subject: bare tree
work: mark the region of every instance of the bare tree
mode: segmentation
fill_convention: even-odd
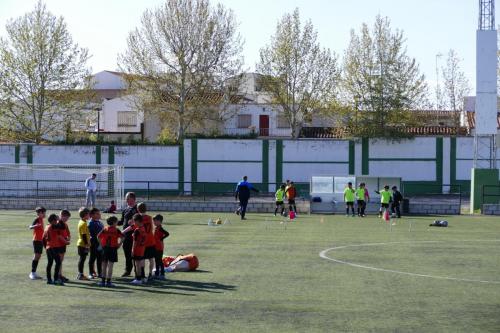
[[[301,128],[306,120],[315,112],[329,104],[336,97],[337,84],[339,80],[339,71],[337,63],[337,57],[328,49],[322,49],[317,40],[317,33],[310,21],[302,25],[300,19],[299,10],[297,9],[291,14],[287,14],[278,22],[275,33],[271,38],[271,43],[260,50],[260,62],[257,66],[257,71],[264,76],[263,83],[265,90],[271,93],[273,102],[281,108],[292,129],[292,137],[297,138]]]
[[[391,137],[404,136],[402,128],[416,124],[417,121],[410,111],[419,108],[428,103],[427,96],[427,88],[424,75],[420,73],[418,65],[415,60],[407,55],[403,33],[401,30],[392,31],[389,18],[377,16],[373,28],[369,28],[367,24],[363,24],[359,35],[352,30],[350,44],[345,52],[343,72],[343,91],[344,102],[351,107],[349,112],[344,119],[352,134],[357,136],[378,137]]]
[[[460,127],[460,114],[463,112],[464,108],[465,97],[467,96],[471,89],[467,78],[461,69],[460,64],[461,61],[456,52],[452,48],[448,53],[446,67],[442,67],[442,73],[444,81],[443,98],[445,107],[453,111],[454,111],[454,124],[457,129]]]
[[[241,39],[237,32],[237,25],[232,11],[219,4],[213,8],[208,0],[167,0],[164,5],[154,10],[146,10],[142,17],[141,26],[130,33],[127,42],[127,50],[119,58],[119,63],[122,70],[126,72],[131,94],[136,96],[140,108],[145,112],[158,115],[164,127],[174,123],[175,140],[180,141],[191,126],[203,126],[208,117],[218,110],[217,106],[225,101],[224,95],[229,91],[225,87],[225,81],[239,73],[242,63],[241,52],[242,46]]]
[[[32,141],[37,143],[59,137],[67,132],[69,124],[81,124],[83,120],[83,109],[88,107],[93,95],[90,91],[90,71],[86,64],[89,57],[88,51],[74,43],[62,17],[57,18],[49,12],[44,4],[40,0],[33,10],[21,17],[9,21],[6,26],[7,37],[0,39],[0,128],[3,135],[16,140]]]

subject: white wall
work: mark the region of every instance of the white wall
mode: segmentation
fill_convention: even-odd
[[[198,140],[197,143],[198,160],[197,165],[197,181],[202,182],[235,182],[241,179],[244,174],[248,176],[250,181],[257,183],[262,181],[262,141],[258,140]]]
[[[119,89],[125,89],[126,86],[125,82],[121,76],[107,71],[102,71],[97,73],[93,76],[94,82],[94,89],[98,90]]]
[[[144,117],[143,113],[137,110],[134,104],[133,98],[130,96],[124,96],[108,100],[103,101],[101,113],[100,125],[100,129],[106,132],[140,132],[140,125],[143,121]],[[118,112],[121,111],[137,112],[137,119],[136,126],[130,127],[118,127]]]
[[[326,161],[349,162],[349,141],[341,140],[337,140],[333,141],[329,140],[283,140],[283,161],[314,161],[319,162]]]
[[[125,168],[125,188],[147,188],[147,183],[131,183],[134,181],[142,181],[147,180],[151,181],[172,182],[177,182],[179,170],[177,169],[179,156],[178,147],[146,146],[115,146],[115,164],[122,164]],[[177,189],[179,184],[169,183],[163,184],[150,184],[150,188],[165,189]]]
[[[400,142],[389,142],[382,140],[369,140],[369,150],[370,158],[434,158],[436,154],[436,140],[434,137],[416,138],[412,140],[404,140]]]
[[[43,145],[33,145],[33,164],[63,164],[86,165],[96,165],[96,146],[77,146],[65,145],[61,146]]]
[[[0,145],[0,163],[6,163],[8,164],[15,163],[15,146],[7,145]]]

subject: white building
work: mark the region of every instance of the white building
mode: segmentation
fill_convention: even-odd
[[[291,129],[289,123],[280,111],[281,107],[271,103],[271,95],[263,90],[262,84],[260,81],[261,75],[254,73],[244,73],[240,83],[239,92],[243,97],[243,101],[239,104],[230,106],[234,111],[234,116],[226,121],[224,125],[224,134],[237,135],[250,134],[253,132],[262,137],[291,137]]]
[[[142,124],[144,119],[142,112],[139,112],[135,106],[133,97],[129,95],[125,95],[126,91],[126,84],[122,73],[110,71],[103,71],[93,75],[94,85],[94,89],[99,97],[102,99],[102,106],[96,115],[91,118],[95,119],[99,119],[99,124],[96,122],[91,123],[91,131],[106,133],[140,133]]]

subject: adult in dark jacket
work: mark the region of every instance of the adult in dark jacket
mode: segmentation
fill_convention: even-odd
[[[122,212],[122,216],[118,224],[118,225],[122,226],[122,230],[126,229],[129,226],[133,216],[138,213],[137,209],[136,200],[136,195],[132,192],[128,192],[125,197],[127,206]],[[133,268],[132,255],[132,249],[133,241],[131,232],[125,233],[122,245],[126,261],[125,266],[125,271],[121,277],[130,276]]]
[[[247,205],[250,198],[250,191],[259,192],[258,190],[254,188],[252,184],[247,181],[248,177],[244,176],[242,181],[238,183],[236,188],[235,195],[236,200],[239,200],[239,207],[236,212],[236,214],[240,215],[242,220],[243,220],[247,219],[245,217]]]
[[[401,218],[401,215],[400,206],[403,200],[403,197],[400,191],[398,191],[397,186],[393,186],[392,189],[393,192],[392,197],[391,212],[393,216],[396,214],[397,218]]]

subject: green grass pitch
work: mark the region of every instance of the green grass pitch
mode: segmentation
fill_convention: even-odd
[[[404,217],[391,229],[377,217],[351,218],[340,216],[302,215],[293,223],[281,224],[282,218],[249,213],[247,221],[241,222],[235,215],[212,213],[166,213],[166,228],[172,234],[165,244],[167,254],[195,252],[200,258],[200,272],[168,274],[167,281],[144,286],[131,286],[125,279],[116,278],[117,289],[100,288],[93,282],[76,282],[76,219],[69,220],[73,236],[64,265],[64,272],[72,281],[64,286],[49,286],[43,281],[29,281],[28,276],[32,256],[31,233],[26,227],[33,219],[33,213],[4,211],[0,215],[0,279],[0,332],[301,332],[500,332],[500,221],[498,217],[446,217],[450,224],[450,228],[430,228],[433,217]],[[325,254],[330,258],[363,266],[357,267],[320,258],[319,252],[332,247],[340,247]],[[207,219],[230,219],[231,224],[215,227],[207,227]],[[115,267],[115,277],[123,272],[124,258],[120,249],[119,261]],[[38,269],[40,275],[45,276],[46,257],[44,253]]]

